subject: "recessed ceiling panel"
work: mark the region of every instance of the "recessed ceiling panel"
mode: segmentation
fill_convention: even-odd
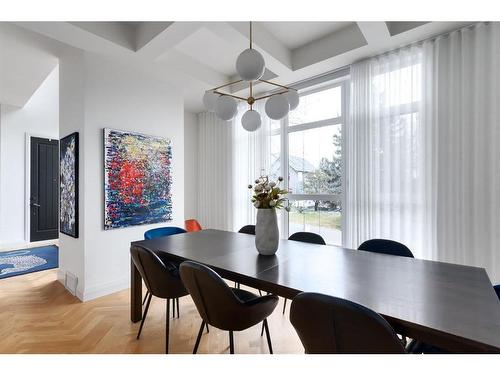
[[[208,29],[203,27],[198,30],[185,39],[174,48],[224,75],[230,76],[235,74],[235,63],[237,56],[243,51],[236,46],[227,42]]]
[[[293,50],[304,45],[333,33],[354,23],[355,22],[261,22],[260,24],[263,26],[285,45],[288,49]]]

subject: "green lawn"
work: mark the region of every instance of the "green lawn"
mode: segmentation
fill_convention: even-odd
[[[317,225],[317,227],[320,223],[322,227],[328,227],[333,229],[337,229],[341,230],[341,213],[337,212],[317,211],[318,212],[310,211],[304,211],[302,214],[296,211],[289,212],[289,221],[294,223],[301,224],[305,221],[306,224],[313,225]]]

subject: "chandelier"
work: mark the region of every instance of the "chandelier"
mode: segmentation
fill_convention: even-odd
[[[249,109],[243,114],[241,121],[244,129],[251,132],[257,130],[261,125],[261,115],[253,109],[254,103],[259,100],[267,99],[265,106],[265,111],[268,117],[274,120],[279,120],[285,117],[290,110],[294,110],[299,105],[299,96],[297,90],[262,79],[265,69],[265,62],[263,57],[257,50],[253,49],[252,40],[252,22],[250,22],[250,26],[249,48],[243,51],[238,57],[236,61],[236,70],[241,79],[216,87],[205,92],[203,99],[204,104],[207,110],[216,114],[221,119],[227,121],[231,120],[237,115],[237,100],[245,101],[249,105]],[[244,81],[249,83],[249,97],[244,97],[222,92],[221,89]],[[253,89],[256,82],[260,82],[278,87],[281,91],[274,93],[258,97],[254,97]]]

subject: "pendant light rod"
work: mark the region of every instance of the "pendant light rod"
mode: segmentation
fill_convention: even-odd
[[[250,35],[249,36],[250,47],[248,48],[252,49],[252,21],[250,21],[249,24]]]
[[[247,102],[247,98],[242,97],[226,93],[221,92],[216,90],[212,91],[216,94],[218,94],[224,96],[229,96],[234,98],[237,99]]]
[[[287,86],[282,85],[274,83],[270,81],[262,79],[259,79],[259,81],[265,83],[275,86],[280,87],[287,90],[287,91],[292,89],[291,88]]]

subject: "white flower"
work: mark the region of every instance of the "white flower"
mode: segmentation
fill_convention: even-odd
[[[254,188],[254,191],[257,192],[261,192],[263,190],[263,186],[261,184],[257,184]]]
[[[277,202],[276,200],[272,200],[269,202],[269,206],[271,207],[275,207],[277,203]]]
[[[268,191],[272,189],[272,188],[270,184],[266,184],[264,188],[264,189]]]
[[[260,204],[260,202],[259,201],[255,201],[254,203],[254,207],[257,208],[259,208]]]
[[[271,188],[276,186],[276,183],[275,182],[271,182],[268,184],[272,187]]]

